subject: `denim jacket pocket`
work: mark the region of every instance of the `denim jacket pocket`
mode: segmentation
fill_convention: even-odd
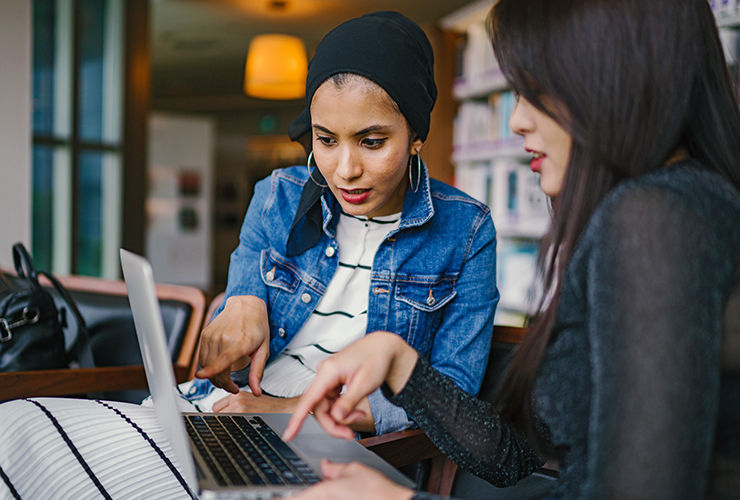
[[[296,269],[285,260],[271,250],[273,249],[262,250],[260,261],[260,271],[263,282],[269,287],[273,289],[281,289],[294,294],[301,282],[299,275]]]
[[[398,281],[396,285],[396,300],[406,303],[425,312],[432,312],[438,310],[450,301],[456,295],[455,284],[456,280],[444,278],[434,282],[426,282],[421,280],[415,281]]]
[[[400,323],[408,326],[406,341],[423,355],[428,354],[432,347],[435,332],[441,320],[442,309],[457,295],[455,288],[456,280],[444,278],[439,280],[410,280],[406,281],[400,280],[396,282],[395,293],[395,299],[399,305],[398,310]]]

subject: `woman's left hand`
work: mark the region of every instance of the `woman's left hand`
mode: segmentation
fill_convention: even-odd
[[[214,403],[213,408],[213,412],[244,413],[291,413],[298,403],[299,398],[279,398],[266,395],[256,396],[250,392],[240,391],[238,394],[230,395]]]
[[[301,397],[283,434],[283,439],[288,442],[295,437],[308,414],[312,412],[319,423],[330,435],[354,441],[353,426],[372,417],[358,405],[385,382],[394,394],[399,392],[406,384],[409,379],[418,359],[418,353],[399,336],[391,332],[377,331],[366,335],[339,352],[319,363],[316,378]]]
[[[347,464],[343,463],[332,463],[325,459],[321,462],[321,470],[326,480],[304,491],[294,498],[298,500],[343,500],[350,498],[357,500],[410,500],[414,495],[414,491],[396,484],[377,471],[357,462]]]

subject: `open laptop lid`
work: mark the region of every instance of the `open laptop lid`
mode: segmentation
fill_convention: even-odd
[[[179,463],[181,472],[192,492],[198,492],[198,482],[194,464],[181,415],[178,409],[175,391],[172,389],[176,385],[172,368],[172,363],[166,343],[166,334],[157,296],[152,268],[147,259],[121,248],[120,254],[123,271],[148,384],[157,417]]]

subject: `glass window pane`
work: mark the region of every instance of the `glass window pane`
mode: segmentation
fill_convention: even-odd
[[[106,13],[107,2],[102,2],[98,0],[83,0],[80,5],[81,17],[81,25],[79,30],[81,53],[81,63],[78,70],[79,100],[79,121],[80,139],[84,141],[101,141],[103,137],[103,114],[104,64]]]
[[[33,0],[33,82],[34,172],[32,248],[40,267],[64,274],[74,273],[118,277],[117,251],[120,244],[121,195],[120,190],[120,151],[122,110],[124,26],[124,0]],[[99,144],[108,146],[105,153],[99,151]],[[48,141],[48,136],[55,139],[53,147]],[[102,228],[103,219],[109,222]]]
[[[46,135],[53,135],[54,116],[55,56],[55,0],[34,0],[33,5],[33,129],[35,134]]]
[[[78,195],[77,226],[75,265],[75,273],[90,276],[100,276],[102,271],[102,200],[103,163],[104,153],[92,151],[86,151],[79,154],[79,166],[77,182]]]
[[[33,187],[32,216],[33,220],[32,229],[32,254],[36,268],[48,271],[52,269],[53,228],[54,212],[53,207],[54,177],[53,173],[54,169],[53,161],[54,151],[52,147],[42,146],[34,146],[32,151],[33,157]]]

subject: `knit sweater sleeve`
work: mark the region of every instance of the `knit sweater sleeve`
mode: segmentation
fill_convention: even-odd
[[[417,424],[437,446],[459,466],[497,486],[509,486],[538,469],[544,463],[524,438],[512,429],[502,423],[489,403],[482,401],[460,389],[453,381],[437,372],[425,359],[420,357],[410,379],[404,389],[395,396],[386,391],[391,402],[403,407]]]

